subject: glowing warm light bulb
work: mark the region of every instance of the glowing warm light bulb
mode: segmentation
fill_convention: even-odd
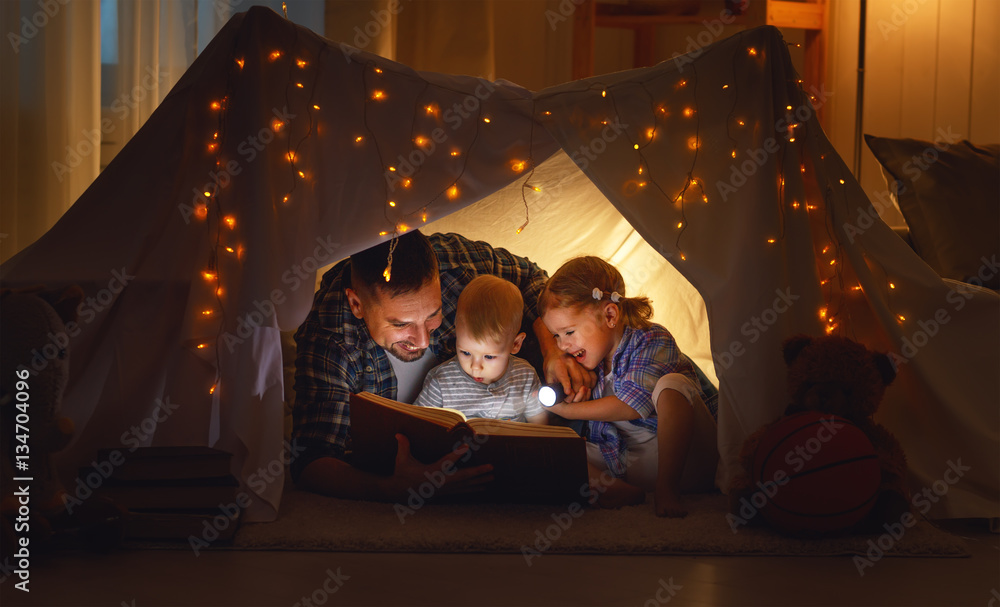
[[[552,112],[547,110],[541,113],[545,116],[551,116]]]
[[[281,57],[282,53],[278,50],[275,50],[270,53],[268,57],[270,61],[274,61]]]
[[[826,307],[825,307],[819,309],[819,318],[822,320],[826,320],[828,311]]]
[[[300,68],[305,68],[307,64],[306,60],[298,59],[296,61],[296,65]]]
[[[391,208],[396,206],[396,202],[391,200],[387,202]]]
[[[231,215],[224,217],[223,221],[230,229],[234,229],[236,225],[236,218]]]
[[[681,254],[680,252],[679,257],[682,261],[686,261],[687,258],[686,257],[682,252]]]
[[[607,96],[607,94],[606,90],[602,90],[601,94],[602,98]]]
[[[677,82],[677,88],[682,88],[686,86],[687,85],[687,81],[684,79],[681,80]]]
[[[836,259],[829,261],[829,265],[832,266],[836,264]]]
[[[678,222],[676,227],[679,229],[683,228],[683,222]]]
[[[661,105],[656,109],[660,112],[660,113],[665,114],[667,113],[667,109],[665,106]]]
[[[428,143],[428,139],[423,136],[419,135],[415,137],[413,141],[414,141],[415,145],[420,146],[422,147]]]
[[[272,121],[272,130],[276,132],[280,131],[282,127],[283,129],[284,124],[280,119],[276,119]]]
[[[526,162],[521,160],[512,160],[510,166],[512,170],[517,173],[523,172],[526,166]]]
[[[748,54],[751,56],[755,56],[757,55],[757,51],[756,48],[753,47],[749,47],[748,50]]]
[[[864,289],[859,285],[852,287],[852,290],[855,291],[861,291]]]
[[[302,171],[300,170],[296,173],[298,173],[299,177],[304,179],[306,176],[306,174]]]
[[[196,205],[195,212],[196,217],[200,219],[204,219],[207,217],[208,211],[207,205],[200,204]]]
[[[791,111],[793,109],[791,105],[787,105],[786,108],[786,110]]]
[[[822,254],[826,254],[829,250],[830,248],[829,244],[822,249]]]
[[[225,250],[230,253],[235,253],[235,251],[232,247],[228,246],[224,248],[226,249]]]
[[[221,109],[221,103],[218,101],[212,101],[210,104],[210,109],[217,111]]]
[[[804,165],[800,165],[800,171],[801,173],[805,173],[805,169],[806,170]]]
[[[639,145],[638,143],[637,143],[633,145],[634,149],[638,150],[640,146]]]
[[[217,275],[214,271],[206,270],[202,272],[202,275],[205,280],[212,281],[216,279]]]
[[[427,114],[430,115],[437,115],[438,111],[438,106],[435,104],[429,104],[424,107],[424,108]]]
[[[294,85],[298,88],[304,88],[304,85],[300,82],[298,82]]]
[[[385,92],[381,90],[374,90],[372,93],[372,98],[379,101],[383,100],[387,97],[386,96]]]
[[[643,174],[643,167],[640,165],[638,169],[638,174],[641,175]]]
[[[889,288],[891,289],[895,289],[896,287],[894,283],[890,282],[889,284]]]
[[[533,191],[538,192],[542,191],[542,189],[541,187],[532,185],[533,186],[530,186]]]
[[[791,205],[793,209],[799,209],[801,205],[800,204],[799,202],[795,201],[793,201],[793,203]]]
[[[428,216],[426,212],[422,212],[421,217],[422,222],[424,223],[428,222],[427,221]]]
[[[460,151],[458,149],[455,149],[451,150],[450,154],[452,157],[456,157],[460,155]]]
[[[285,195],[283,198],[282,202],[285,203],[287,203],[288,202],[290,198],[289,195]]]
[[[206,309],[201,312],[203,316],[210,316],[213,314],[213,310],[209,309]]]
[[[653,128],[647,128],[646,133],[648,139],[651,140],[654,138],[655,133],[655,129]]]
[[[709,201],[707,195],[703,193],[702,196],[702,200],[704,203],[708,203]]]
[[[356,136],[354,140],[356,144],[357,143],[361,143],[364,141],[364,137],[359,135],[360,136]]]
[[[730,85],[726,84],[722,86],[723,91],[724,90],[729,88],[729,86]]]
[[[898,322],[903,322],[907,319],[901,314],[897,315]]]
[[[389,266],[387,266],[383,272],[383,276],[386,282],[389,282],[391,277],[391,270]]]
[[[375,73],[380,74],[384,73],[383,72],[383,70],[381,68],[377,67],[374,68]]]
[[[405,178],[401,183],[401,185],[405,188],[410,188],[412,184],[412,179],[408,178]]]
[[[387,171],[394,172],[397,170],[396,167],[392,166],[389,166]]]
[[[490,116],[489,118],[488,116],[483,118],[483,122],[489,124],[491,121]]]
[[[731,156],[732,158],[736,158],[737,154],[737,152],[735,149],[731,151]]]
[[[683,111],[684,118],[685,117],[689,118],[694,115],[695,111],[694,109],[690,107],[686,107]]]
[[[845,180],[844,179],[840,179],[839,182],[841,185],[845,184]]]
[[[223,289],[220,287],[216,289],[216,295],[221,297],[223,294]]]
[[[200,343],[195,347],[198,349],[204,349],[208,347],[208,344],[206,343]]]
[[[453,200],[457,198],[459,194],[459,189],[458,191],[457,185],[452,185],[447,191],[447,195],[449,199]]]
[[[296,159],[296,155],[295,152],[290,151],[286,153],[286,157],[289,162],[294,163]]]
[[[235,61],[241,70],[244,66],[245,62],[243,58],[236,58]]]
[[[405,233],[410,228],[404,224],[399,224],[398,229],[399,233]]]
[[[776,241],[777,240],[773,238],[769,238],[768,240],[767,238],[767,243],[770,244],[774,244]]]
[[[321,109],[319,105],[317,104],[315,104],[311,107],[316,110],[320,110]]]
[[[210,198],[212,196],[212,192],[208,190],[205,190],[204,193],[203,193],[206,198]]]
[[[693,136],[687,140],[687,145],[689,149],[693,150],[697,150],[699,147],[699,141],[697,137]]]
[[[740,118],[737,122],[738,126],[743,127],[741,126],[745,126],[745,121],[741,119]]]
[[[384,236],[388,234],[388,232],[386,231],[380,231],[379,234],[379,236]]]
[[[212,138],[214,139],[212,140],[217,140],[218,138],[219,133],[217,132],[218,131],[214,132]]]
[[[835,329],[836,329],[837,325],[835,324],[830,324],[825,327],[825,333],[828,335],[832,334]]]

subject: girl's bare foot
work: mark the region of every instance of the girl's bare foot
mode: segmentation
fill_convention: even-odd
[[[656,515],[660,517],[677,518],[685,517],[688,513],[679,494],[667,488],[656,487],[654,494],[654,506]]]

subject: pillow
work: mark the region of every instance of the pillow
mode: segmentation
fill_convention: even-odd
[[[1000,252],[1000,145],[977,145],[966,140],[933,142],[914,139],[896,139],[875,137],[865,134],[865,141],[886,172],[896,182],[890,185],[909,229],[913,247],[926,263],[944,277],[996,289],[1000,288],[1000,274],[996,270],[995,260]]]

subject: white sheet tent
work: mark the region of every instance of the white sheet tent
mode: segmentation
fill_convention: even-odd
[[[647,293],[684,350],[720,382],[719,440],[725,483],[745,435],[780,414],[787,402],[780,342],[798,331],[820,336],[828,329],[897,355],[899,374],[877,418],[896,434],[908,454],[914,490],[935,487],[953,461],[971,467],[934,507],[932,517],[996,517],[1000,500],[998,441],[1000,300],[996,293],[941,280],[882,222],[818,125],[777,29],[749,30],[677,62],[569,83],[533,94],[509,83],[415,71],[391,61],[330,42],[264,8],[253,8],[225,26],[121,153],[48,233],[2,266],[3,286],[80,284],[90,298],[81,305],[80,333],[71,337],[72,376],[62,408],[76,423],[77,435],[56,460],[67,484],[100,447],[191,444],[216,446],[234,452],[255,521],[274,518],[282,491],[282,395],[280,334],[302,323],[311,305],[316,269],[406,229],[453,230],[527,256],[552,272],[568,257],[589,252],[607,257],[623,271],[630,293]]]

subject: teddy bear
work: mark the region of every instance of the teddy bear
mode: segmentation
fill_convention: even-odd
[[[0,501],[0,510],[4,550],[12,550],[24,536],[32,546],[44,545],[53,538],[53,533],[72,534],[90,541],[87,534],[105,524],[109,514],[105,505],[96,505],[74,515],[67,512],[64,502],[65,491],[52,462],[53,455],[68,445],[74,433],[73,421],[61,415],[61,403],[69,376],[69,347],[72,336],[80,331],[75,322],[78,307],[85,295],[77,285],[62,289],[45,289],[41,287],[0,291],[0,326],[4,327],[0,350],[0,469],[3,491]],[[16,481],[15,478],[30,478],[30,481]]]
[[[882,525],[897,522],[910,508],[910,497],[906,482],[907,467],[905,454],[898,440],[885,428],[873,420],[886,388],[895,379],[896,373],[891,360],[886,354],[874,352],[856,341],[838,336],[811,337],[806,335],[797,335],[784,340],[783,351],[791,400],[782,418],[764,426],[745,440],[740,455],[741,465],[729,487],[730,512],[735,515],[757,489],[753,484],[750,474],[759,442],[771,427],[792,415],[808,412],[831,414],[848,420],[867,436],[876,455],[880,479],[876,477],[877,490],[871,510],[851,530],[862,531],[879,531]]]

